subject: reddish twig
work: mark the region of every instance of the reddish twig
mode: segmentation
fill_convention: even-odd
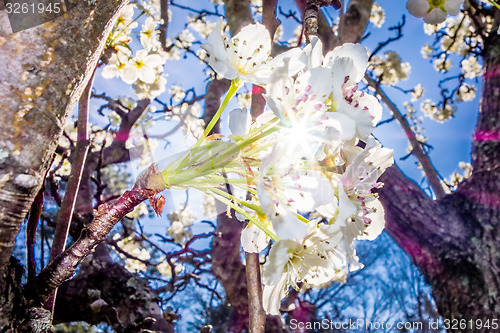
[[[88,128],[89,106],[90,94],[94,77],[93,73],[81,95],[79,103],[78,125],[77,132],[77,143],[74,151],[71,166],[71,173],[68,180],[67,186],[58,215],[55,231],[49,258],[49,262],[63,252],[66,245],[79,187],[89,148],[90,143],[89,139]],[[56,289],[44,307],[53,313],[56,294]]]
[[[133,188],[125,193],[112,204],[103,204],[94,211],[94,218],[90,225],[83,230],[81,236],[71,247],[51,261],[40,273],[36,279],[36,285],[38,289],[37,302],[44,303],[53,291],[73,275],[78,265],[89,255],[93,252],[97,245],[104,241],[111,230],[125,215],[133,211],[136,206],[142,202],[158,194],[165,188],[160,173],[155,165],[151,165],[147,171],[139,178]]]

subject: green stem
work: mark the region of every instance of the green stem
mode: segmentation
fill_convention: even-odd
[[[240,85],[235,81],[237,80],[232,80],[231,83],[230,87],[222,103],[209,123],[206,127],[204,131],[203,136],[199,139],[194,147],[195,148],[199,147],[203,142],[215,125],[219,119],[222,113],[233,96],[234,96],[238,89]]]
[[[500,5],[494,1],[492,0],[487,0],[498,9],[500,9]]]
[[[211,190],[216,193],[224,196],[228,199],[230,200],[232,199],[236,201],[240,204],[248,208],[253,210],[259,214],[264,215],[265,215],[265,213],[261,207],[257,205],[252,204],[248,202],[235,197],[229,194],[228,193],[216,188],[212,188]]]
[[[279,238],[272,232],[268,229],[259,221],[250,215],[240,207],[230,200],[221,195],[214,192],[212,188],[204,192],[212,196],[216,199],[229,206],[234,210],[240,213],[241,214],[252,223],[253,223],[262,230],[275,242],[279,240]],[[209,193],[210,190],[213,193]]]
[[[109,41],[108,45],[113,45],[113,44],[118,37],[133,23],[137,21],[145,12],[143,10],[140,15],[139,15],[133,20],[123,29],[110,41]],[[112,32],[114,33],[116,30]]]

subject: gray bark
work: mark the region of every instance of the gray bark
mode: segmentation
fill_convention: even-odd
[[[96,65],[117,13],[128,2],[123,0],[98,1],[95,7],[88,5],[82,1],[72,10],[52,21],[30,29],[13,34],[8,34],[9,24],[5,10],[0,10],[0,83],[0,135],[2,139],[0,143],[0,272],[3,276],[11,255],[19,228],[26,216],[34,197],[40,188],[68,114],[72,110]],[[0,310],[0,328],[8,330],[12,322],[12,318],[3,314],[11,313],[12,302],[2,303]],[[1,280],[0,290],[6,290],[5,279]]]

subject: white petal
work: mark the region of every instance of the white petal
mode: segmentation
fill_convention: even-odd
[[[286,275],[283,275],[278,283],[274,285],[264,285],[263,290],[263,307],[266,313],[273,315],[279,315],[280,313],[279,309],[280,309],[281,300],[286,296],[287,288],[286,279]]]
[[[285,240],[301,240],[307,235],[307,225],[298,219],[296,211],[290,211],[284,207],[282,203],[276,204],[262,184],[261,182],[257,187],[258,195],[261,206],[265,212],[268,220],[270,220],[278,238]],[[272,152],[269,156],[273,156]]]
[[[142,50],[137,51],[135,56],[137,60],[142,61],[144,61],[148,55],[149,53],[149,51],[144,49],[140,49]]]
[[[102,73],[101,73],[104,78],[112,78],[117,76],[121,73],[120,72],[117,67],[118,66],[112,65],[107,65],[102,71]]]
[[[317,212],[328,219],[330,219],[334,217],[337,211],[338,207],[338,203],[336,198],[329,203],[318,207],[316,209]]]
[[[241,57],[243,61],[247,61],[254,62],[258,64],[267,60],[271,51],[271,41],[269,33],[265,26],[259,23],[248,25],[242,28],[241,31],[232,38],[236,45],[236,50],[239,57]]]
[[[442,10],[439,8],[434,8],[432,11],[425,16],[424,17],[424,21],[429,24],[438,24],[444,22],[446,18],[446,13]]]
[[[304,52],[308,57],[308,67],[309,69],[314,68],[321,66],[323,59],[323,46],[321,40],[316,36],[310,36],[309,41],[310,39],[310,43],[304,48]]]
[[[369,225],[365,230],[363,235],[359,236],[358,239],[365,240],[373,240],[379,236],[384,229],[385,225],[385,216],[384,209],[382,205],[379,200],[373,200],[367,203],[367,207],[376,209],[375,213],[368,214],[366,217],[371,219],[371,223]]]
[[[349,198],[345,192],[343,188],[342,184],[340,184],[339,189],[339,213],[336,220],[336,224],[340,226],[346,225],[346,220],[354,214],[357,210],[356,206]]]
[[[444,5],[445,11],[446,9],[447,14],[452,15],[456,15],[460,13],[460,8],[464,0],[447,0]]]
[[[300,248],[301,244],[295,241],[291,240],[279,240],[273,244],[269,253],[268,263],[265,267],[262,275],[263,281],[266,284],[272,285],[277,284],[280,280],[282,275],[286,273],[285,271],[286,267],[285,267],[289,260],[289,253],[294,252]]]
[[[248,133],[251,123],[252,118],[250,112],[245,108],[239,108],[231,111],[229,115],[228,125],[231,131],[232,135],[242,136]]]
[[[329,116],[336,120],[341,124],[341,139],[344,140],[350,140],[355,137],[354,136],[356,133],[356,122],[345,114],[340,112],[335,112],[333,113]]]
[[[429,2],[426,0],[409,0],[406,5],[407,8],[410,13],[416,17],[423,17],[428,14],[427,13],[429,9]]]
[[[157,54],[151,54],[147,56],[144,61],[145,65],[152,68],[160,66],[163,62],[161,56]]]
[[[336,48],[325,56],[324,63],[328,66],[332,66],[334,61],[342,60],[345,67],[345,73],[351,77],[349,78],[356,83],[360,81],[364,77],[366,69],[368,65],[368,53],[366,49],[363,45],[359,44],[350,43],[346,43],[341,46]]]
[[[235,68],[231,66],[228,62],[228,58],[226,48],[223,37],[222,27],[222,18],[219,18],[213,30],[209,36],[206,43],[202,44],[201,47],[206,50],[209,55],[209,64],[219,75],[223,77],[231,80],[237,77],[237,72]],[[232,48],[230,51],[233,52]]]
[[[145,66],[139,70],[139,78],[144,82],[148,84],[150,84],[154,83],[156,76],[155,70],[149,67]]]
[[[138,70],[136,66],[132,64],[127,64],[123,69],[121,72],[121,77],[124,82],[128,84],[132,84],[138,79],[139,75],[139,74]]]
[[[270,240],[269,236],[266,235],[264,231],[263,231],[253,223],[250,223],[247,227],[242,230],[241,237],[241,243],[243,248],[245,252],[254,253],[258,253],[262,251],[262,250],[266,248]]]

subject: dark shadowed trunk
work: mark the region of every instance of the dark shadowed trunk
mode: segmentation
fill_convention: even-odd
[[[500,51],[500,36],[493,32],[485,43],[484,57],[485,69],[483,84],[483,92],[476,130],[474,135],[472,160],[473,170],[471,177],[462,183],[456,192],[440,200],[435,201],[425,196],[415,183],[409,181],[394,166],[383,175],[385,186],[380,192],[380,197],[386,209],[387,230],[399,244],[411,257],[432,287],[432,292],[440,313],[444,319],[463,319],[467,321],[467,328],[459,327],[455,331],[469,332],[494,332],[491,320],[497,317],[500,312],[500,238],[498,230],[500,223]],[[476,322],[476,318],[482,320],[482,327]],[[483,326],[488,319],[491,326]]]

